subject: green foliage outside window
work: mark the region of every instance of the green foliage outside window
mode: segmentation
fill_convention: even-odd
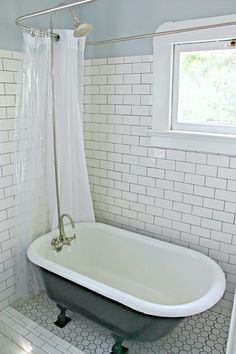
[[[185,123],[198,123],[215,124],[219,125],[223,124],[236,125],[236,49],[227,49],[223,50],[214,50],[190,52],[180,52],[179,99],[178,121]]]

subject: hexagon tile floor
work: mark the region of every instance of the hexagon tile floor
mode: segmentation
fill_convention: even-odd
[[[124,344],[129,347],[129,354],[204,354],[208,353],[217,354],[225,354],[230,318],[208,310],[201,314],[186,318],[171,334],[162,339],[155,342],[149,343],[128,342]],[[72,320],[64,329],[60,329],[53,324],[58,314],[58,310],[53,302],[49,299],[44,292],[16,308],[18,311],[48,330],[69,343],[79,348],[87,354],[110,354],[113,340],[109,331],[80,315],[73,313],[69,314]]]

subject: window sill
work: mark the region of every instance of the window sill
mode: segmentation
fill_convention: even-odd
[[[149,130],[149,134],[151,137],[151,145],[156,147],[186,150],[204,152],[217,153],[231,155],[236,155],[236,135],[217,134],[203,133],[199,133],[179,131],[167,131]]]

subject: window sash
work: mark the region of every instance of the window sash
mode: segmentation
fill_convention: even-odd
[[[230,134],[236,134],[236,125],[230,124],[219,124],[197,123],[186,123],[178,121],[179,88],[180,61],[180,54],[186,52],[208,51],[215,50],[222,50],[232,49],[232,46],[230,45],[231,41],[227,39],[215,40],[201,42],[185,43],[173,44],[173,63],[172,82],[171,113],[170,130],[177,131],[187,131],[200,132]]]

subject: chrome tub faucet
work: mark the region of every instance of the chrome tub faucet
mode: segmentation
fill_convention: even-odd
[[[59,229],[60,232],[58,237],[53,239],[52,238],[51,245],[56,252],[60,252],[62,249],[64,245],[70,246],[72,241],[72,240],[76,239],[76,237],[75,232],[73,236],[69,237],[66,234],[64,224],[64,219],[65,217],[69,219],[70,222],[73,229],[75,229],[75,223],[73,219],[70,215],[65,213],[66,214],[62,214],[60,218]]]

